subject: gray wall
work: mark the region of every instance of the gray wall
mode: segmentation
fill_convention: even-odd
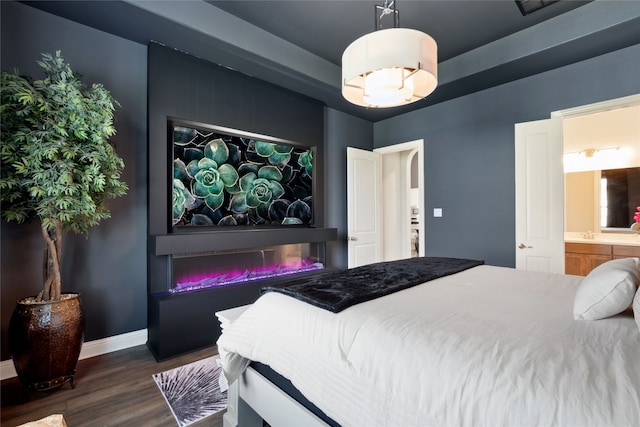
[[[1,6],[1,69],[8,71],[16,68],[37,78],[44,76],[36,62],[43,52],[54,52],[60,50],[73,69],[82,74],[85,84],[101,82],[123,106],[116,115],[117,134],[114,138],[119,153],[126,165],[123,178],[130,188],[127,196],[108,202],[113,217],[90,230],[89,239],[76,235],[68,235],[64,243],[62,279],[64,291],[76,291],[81,293],[87,320],[85,340],[92,340],[146,328],[146,93],[146,47],[40,11],[22,4],[2,1]],[[2,359],[10,358],[7,343],[7,328],[12,311],[18,299],[39,293],[41,285],[41,262],[43,243],[38,224],[19,225],[2,221],[0,287],[1,291]]]
[[[423,138],[425,142],[425,247],[427,256],[450,256],[483,259],[489,264],[515,267],[515,194],[514,123],[550,118],[550,112],[640,93],[640,44],[582,62],[516,81],[379,122],[374,124],[374,148]],[[443,208],[443,218],[433,218],[433,207]]]

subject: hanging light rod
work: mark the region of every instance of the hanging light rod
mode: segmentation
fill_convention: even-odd
[[[397,1],[385,1],[383,5],[375,5],[375,31],[359,38],[350,44],[345,50],[342,57],[342,93],[344,98],[353,104],[373,108],[384,108],[409,104],[424,98],[434,91],[437,86],[437,44],[432,37],[422,32],[411,29],[399,28],[399,13],[396,9]],[[393,28],[382,29],[382,19],[389,15],[393,15]]]
[[[382,19],[388,15],[393,14],[393,28],[399,28],[399,13],[396,9],[395,5],[395,1],[393,1],[389,4],[385,1],[384,5],[375,5],[374,22],[375,22],[374,31],[382,30]]]

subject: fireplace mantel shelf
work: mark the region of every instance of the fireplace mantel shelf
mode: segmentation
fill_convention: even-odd
[[[309,228],[289,227],[273,229],[249,229],[166,234],[150,236],[150,251],[157,256],[210,252],[208,251],[242,249],[273,245],[279,245],[299,243],[308,243],[332,241],[337,239],[337,228]]]

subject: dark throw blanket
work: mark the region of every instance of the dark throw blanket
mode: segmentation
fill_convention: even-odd
[[[321,273],[310,278],[291,280],[277,286],[266,286],[261,289],[261,293],[271,292],[279,292],[324,309],[337,313],[353,305],[380,297],[441,277],[457,273],[476,266],[484,264],[484,261],[451,258],[429,257],[421,257],[395,261],[376,263],[355,268]]]

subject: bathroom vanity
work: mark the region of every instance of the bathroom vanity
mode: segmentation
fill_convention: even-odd
[[[633,234],[624,234],[602,233],[593,235],[588,238],[581,233],[565,233],[565,274],[571,274],[585,276],[592,270],[599,265],[613,259],[629,257],[640,257],[640,241],[637,235]]]

